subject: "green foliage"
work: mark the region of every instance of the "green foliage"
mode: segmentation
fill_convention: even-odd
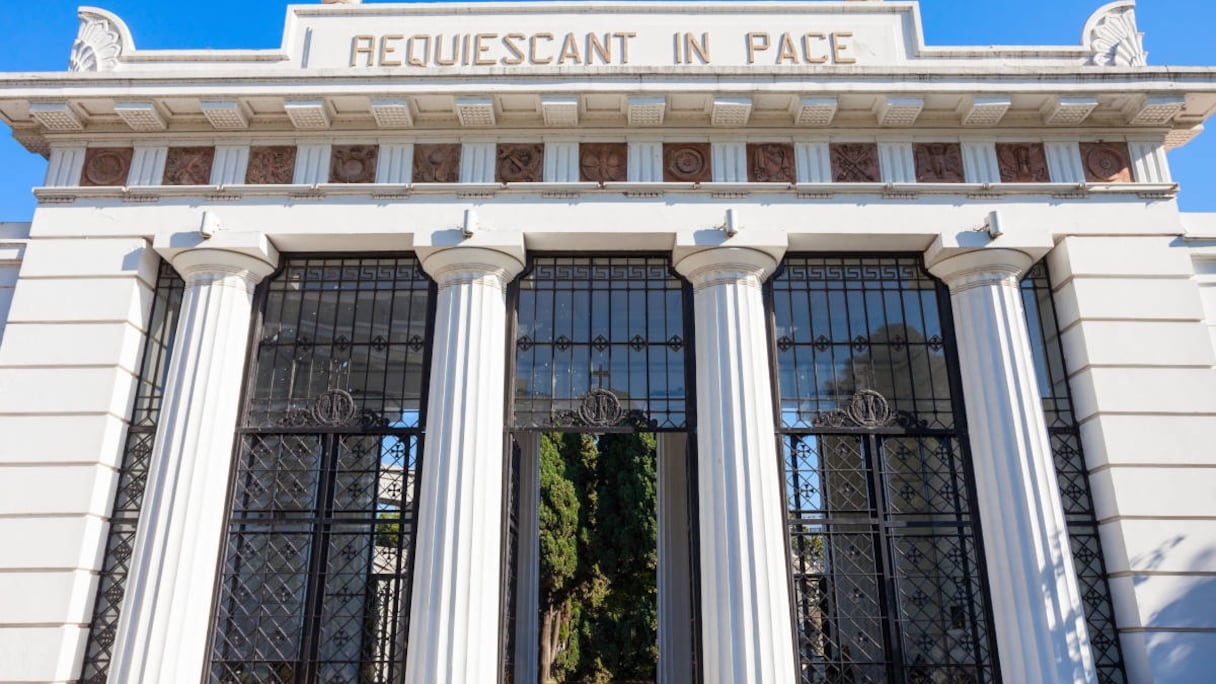
[[[556,682],[602,683],[619,680],[653,680],[657,663],[657,496],[656,441],[653,434],[571,435],[545,435],[541,439],[541,565],[542,611],[552,620],[560,619],[560,631],[550,651],[549,677]]]

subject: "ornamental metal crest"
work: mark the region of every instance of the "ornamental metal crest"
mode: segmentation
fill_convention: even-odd
[[[619,400],[612,391],[601,388],[591,389],[582,399],[578,409],[578,414],[581,420],[587,425],[599,427],[605,427],[618,424],[624,416],[624,410]]]
[[[887,399],[876,390],[862,389],[854,393],[848,400],[843,403],[843,407],[820,413],[816,417],[814,421],[815,426],[832,427],[857,427],[869,429],[891,426],[897,422],[896,417],[891,410]]]

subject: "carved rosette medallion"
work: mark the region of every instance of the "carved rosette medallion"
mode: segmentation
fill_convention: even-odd
[[[126,183],[132,162],[133,154],[133,148],[89,148],[86,153],[82,174],[81,186],[120,186]]]
[[[332,147],[329,179],[331,183],[374,183],[376,176],[376,170],[379,146],[375,145],[336,145]]]
[[[878,152],[877,145],[872,143],[838,143],[830,145],[830,153],[833,182],[851,183],[858,182],[879,182],[880,178]]]
[[[1080,150],[1087,181],[1105,183],[1126,183],[1133,182],[1129,152],[1126,143],[1080,143]]]
[[[1001,181],[1007,183],[1043,183],[1050,182],[1050,178],[1044,145],[1040,143],[997,143],[996,151]]]
[[[580,180],[587,182],[622,182],[627,180],[628,166],[628,143],[582,143],[579,148],[580,154]]]
[[[166,185],[205,185],[210,183],[215,154],[215,147],[170,147],[167,153],[165,168],[162,183]]]
[[[416,144],[414,148],[413,171],[413,183],[459,183],[461,148],[459,144],[446,144]]]
[[[914,157],[917,181],[927,183],[960,183],[965,181],[965,175],[961,146],[957,143],[919,143],[914,145]]]
[[[544,145],[540,143],[499,143],[496,149],[496,181],[504,183],[521,182],[543,182],[543,165]]]
[[[579,417],[587,426],[602,427],[616,425],[624,417],[624,410],[619,400],[614,393],[609,390],[598,388],[589,391],[581,400],[578,411]]]
[[[795,182],[795,156],[793,144],[769,143],[747,144],[748,170],[748,181],[753,182]]]
[[[712,168],[711,147],[709,143],[664,143],[663,148],[663,162],[664,182],[712,182]]]
[[[246,177],[246,184],[289,184],[293,182],[296,157],[296,146],[269,146],[263,147],[255,146],[251,147]]]

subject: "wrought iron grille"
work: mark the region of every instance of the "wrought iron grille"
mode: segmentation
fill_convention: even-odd
[[[97,594],[81,678],[84,683],[101,684],[107,680],[115,634],[127,580],[152,451],[184,288],[184,283],[168,263],[161,262],[140,363],[134,404],[119,473],[119,481],[107,538],[105,558],[99,577]]]
[[[396,682],[404,676],[414,527],[433,309],[432,286],[414,258],[293,259],[260,290],[261,320],[249,367],[245,409],[238,434],[229,523],[215,612],[210,677],[215,682],[303,683]]]
[[[1045,265],[1039,263],[1028,273],[1021,286],[1038,380],[1038,388],[1042,399],[1079,586],[1084,604],[1093,655],[1101,684],[1125,684],[1127,680],[1088,475],[1077,422],[1073,410],[1066,369],[1064,364],[1062,342],[1053,302],[1049,275]]]
[[[801,679],[806,684],[870,682],[994,682],[997,678],[981,545],[950,332],[947,295],[914,257],[788,257],[767,288],[772,307],[790,554]]]
[[[685,284],[672,270],[666,257],[534,257],[529,271],[519,280],[513,427],[527,429],[593,429],[600,432],[639,428],[651,431],[674,431],[688,428],[688,386],[685,363],[686,329]]]

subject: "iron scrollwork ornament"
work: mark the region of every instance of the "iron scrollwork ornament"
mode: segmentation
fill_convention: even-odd
[[[890,408],[888,400],[877,391],[867,389],[857,390],[844,404],[843,407],[819,413],[814,420],[814,425],[822,427],[844,427],[870,429],[893,426],[897,422],[897,418]]]
[[[301,428],[317,426],[327,428],[337,428],[362,427],[368,429],[384,428],[390,423],[386,418],[371,411],[360,412],[358,402],[349,391],[338,389],[331,389],[319,395],[307,407],[290,407],[280,421],[284,426]]]
[[[614,393],[609,390],[598,388],[589,391],[581,400],[578,411],[579,418],[587,425],[597,427],[606,427],[618,424],[624,416],[624,410],[619,400]]]

